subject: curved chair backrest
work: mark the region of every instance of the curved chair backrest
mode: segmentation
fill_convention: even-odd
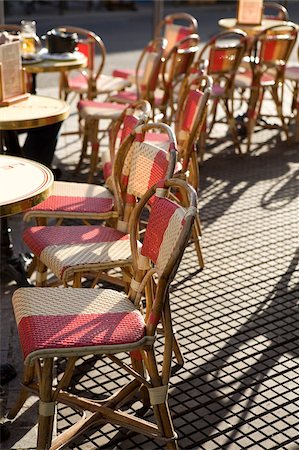
[[[97,95],[96,83],[98,78],[102,72],[106,61],[106,49],[104,43],[100,37],[93,32],[83,28],[70,26],[61,26],[55,29],[69,33],[77,33],[79,42],[77,46],[78,50],[86,56],[87,60],[87,67],[81,71],[82,76],[86,78],[88,86],[86,94],[88,99],[94,99]],[[61,97],[63,92],[68,92],[69,89],[68,76],[64,74],[61,90]]]
[[[153,107],[154,103],[154,93],[157,87],[160,72],[163,61],[163,58],[167,42],[164,38],[158,38],[149,42],[147,46],[143,50],[138,60],[135,72],[135,81],[137,88],[137,95],[138,99],[147,99]]]
[[[127,106],[117,120],[111,124],[109,131],[109,149],[102,151],[101,157],[103,168],[103,174],[106,184],[110,185],[110,177],[112,173],[112,165],[119,147],[130,134],[136,126],[146,123],[151,114],[151,107],[148,101],[144,100],[140,100]]]
[[[152,186],[161,179],[166,179],[171,178],[174,172],[177,156],[177,152],[176,139],[173,131],[168,125],[161,123],[152,123],[136,127],[133,131],[123,142],[116,155],[113,167],[112,178],[115,200],[120,219],[117,227],[122,231],[127,231],[130,215],[136,203],[145,193]],[[145,135],[147,131],[156,131],[166,133],[168,137],[168,151],[151,144],[145,141]],[[162,146],[165,148],[165,141]]]
[[[168,118],[166,119],[167,123],[171,123],[174,113],[174,89],[178,90],[180,84],[189,70],[199,49],[199,45],[200,39],[198,35],[194,33],[187,36],[175,44],[166,56],[161,69],[162,75],[162,79],[163,99],[161,104],[165,106],[165,110],[170,105],[170,112],[167,114]]]
[[[130,297],[138,305],[141,295],[145,289],[146,305],[146,320],[147,334],[154,335],[163,312],[167,315],[169,306],[168,288],[175,275],[190,237],[192,227],[196,213],[197,196],[193,188],[182,180],[176,179],[162,180],[145,194],[133,211],[130,223],[130,235],[133,263],[134,278],[131,284]],[[139,224],[146,204],[152,205],[141,248],[137,243],[139,235]],[[169,190],[179,190],[181,194],[186,200],[183,207],[166,197]],[[170,320],[164,320],[168,317],[164,315],[163,327],[166,341],[170,343],[173,338]],[[165,366],[165,371],[170,365],[171,352],[166,351],[163,358],[168,360]]]
[[[213,77],[214,84],[218,84],[225,88],[227,92],[233,89],[234,77],[241,62],[247,47],[247,34],[239,29],[232,29],[220,33],[211,38],[203,48],[199,54],[196,64],[197,68],[204,70],[204,72]]]
[[[278,20],[287,21],[289,20],[289,16],[288,11],[286,7],[278,3],[274,2],[264,2],[263,7],[263,18],[267,19]]]
[[[276,71],[277,75],[281,76],[284,71],[287,62],[290,56],[296,41],[298,33],[296,25],[289,21],[286,25],[274,25],[264,30],[254,38],[253,48],[255,48],[256,55],[258,58],[259,63],[254,65],[255,72],[259,72],[261,74],[270,68]]]
[[[181,86],[178,96],[178,102],[175,121],[175,131],[178,143],[178,150],[179,158],[182,164],[182,173],[186,175],[189,170],[188,180],[197,191],[199,187],[198,166],[196,150],[196,143],[204,127],[207,114],[208,102],[210,97],[213,84],[213,80],[210,76],[191,73],[188,77],[185,78]]]
[[[167,55],[171,50],[175,44],[179,41],[183,39],[190,34],[197,33],[198,31],[198,23],[196,19],[191,15],[187,13],[182,13],[181,12],[177,13],[168,15],[163,19],[159,22],[155,30],[155,37],[162,36],[167,39],[167,45],[165,53]]]

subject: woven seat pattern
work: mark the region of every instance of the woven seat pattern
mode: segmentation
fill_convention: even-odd
[[[129,344],[137,342],[145,336],[145,325],[142,315],[134,306],[124,293],[106,289],[95,290],[87,289],[30,288],[28,289],[18,289],[13,298],[13,305],[21,344],[25,359],[31,353],[39,350],[52,349],[62,349],[125,344]],[[45,303],[45,293],[48,299]]]
[[[66,182],[54,182],[54,189],[52,195],[46,200],[32,208],[25,216],[31,216],[34,211],[73,212],[92,213],[98,214],[112,211],[114,206],[114,197],[107,188],[101,186],[91,185],[86,183]]]
[[[115,229],[102,226],[72,226],[48,227],[32,227],[27,229],[24,234],[24,241],[46,266],[50,268],[57,277],[63,279],[73,273],[73,270],[66,272],[67,268],[93,268],[91,267],[107,263],[109,266],[116,261],[115,265],[129,264],[131,254],[129,236]]]
[[[132,161],[130,165],[127,169],[129,172],[128,186],[127,191],[129,195],[133,195],[140,198],[151,186],[164,177],[168,166],[168,153],[165,151],[149,143],[141,142],[135,142],[132,147]]]
[[[121,90],[130,85],[130,82],[121,77],[117,77],[101,74],[98,78],[96,83],[97,91],[103,94],[107,94],[116,91]],[[86,77],[82,74],[79,74],[71,78],[71,76],[68,81],[69,89],[78,93],[83,94],[87,92],[88,88],[88,82]]]
[[[115,103],[109,102],[100,102],[88,100],[82,100],[78,102],[78,110],[81,118],[97,120],[102,119],[107,119],[116,120],[121,114],[125,107],[126,106]]]

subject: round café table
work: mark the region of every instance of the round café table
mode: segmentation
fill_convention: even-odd
[[[287,24],[288,22],[280,20],[272,19],[263,19],[261,23],[262,24],[254,25],[246,25],[240,24],[237,22],[237,18],[223,18],[218,21],[218,23],[219,27],[227,30],[234,29],[240,29],[245,32],[250,36],[255,36],[255,35],[269,27],[277,25],[281,25],[282,26]]]
[[[32,207],[46,199],[50,195],[54,179],[52,171],[45,166],[37,162],[24,158],[7,155],[0,155],[0,217],[12,215],[20,213]]]
[[[51,171],[43,166],[35,162],[21,157],[17,166],[10,170],[1,169],[1,185],[0,189],[1,209],[1,249],[1,273],[5,272],[15,280],[19,286],[27,286],[30,284],[27,279],[24,268],[23,258],[14,256],[10,230],[7,221],[7,216],[24,210],[43,200],[44,196],[48,195],[47,178],[50,185],[53,181],[53,175]],[[24,130],[52,124],[65,120],[68,116],[70,107],[67,103],[61,100],[44,96],[30,95],[29,98],[8,106],[0,107],[0,131],[5,132],[12,130]],[[25,183],[25,178],[30,184],[30,177],[33,183],[35,178],[38,185],[31,186]],[[6,155],[0,155],[2,157],[11,158],[9,148],[6,148]],[[17,171],[20,171],[20,177],[16,176]],[[23,190],[25,197],[20,196]],[[11,177],[6,176],[11,173]],[[37,191],[40,186],[41,191]],[[32,171],[30,176],[30,167]],[[26,173],[25,177],[21,175]]]
[[[81,69],[87,67],[87,58],[81,53],[77,51],[77,55],[75,54],[68,56],[69,55],[64,56],[63,53],[61,56],[57,55],[45,55],[40,59],[29,61],[24,60],[22,63],[24,69],[27,73],[32,74],[32,93],[36,95],[36,75],[40,73],[50,73],[59,72],[63,74],[69,71]]]
[[[22,263],[22,258],[13,256],[13,247],[9,229],[7,223],[7,216],[20,213],[41,202],[49,196],[52,190],[54,179],[52,171],[43,165],[34,161],[24,158],[7,155],[0,155],[0,206],[1,228],[1,273],[16,281],[18,286],[26,286],[31,285],[27,279],[25,270]]]

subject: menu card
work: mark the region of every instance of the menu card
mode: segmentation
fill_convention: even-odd
[[[28,97],[29,94],[25,94],[25,88],[24,77],[22,69],[20,47],[20,41],[13,41],[1,44],[0,45],[0,106],[5,106]]]
[[[263,0],[238,0],[237,19],[237,24],[244,25],[257,25],[261,24],[263,11]]]

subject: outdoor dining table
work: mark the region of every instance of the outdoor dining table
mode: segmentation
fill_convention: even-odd
[[[51,170],[42,165],[30,160],[24,158],[8,159],[14,156],[9,156],[9,148],[6,148],[6,155],[1,155],[0,200],[1,224],[1,272],[8,274],[16,281],[18,285],[29,285],[23,266],[23,259],[13,255],[13,246],[7,221],[7,216],[21,212],[44,200],[49,193],[49,189],[53,181],[53,175]],[[3,133],[12,130],[24,130],[51,124],[62,121],[68,117],[70,108],[68,104],[62,100],[43,96],[31,95],[28,99],[6,106],[0,108],[0,132]],[[1,135],[1,143],[4,139]],[[5,149],[1,149],[2,154]]]
[[[287,24],[288,22],[280,20],[274,19],[263,19],[261,23],[257,25],[248,25],[238,23],[237,18],[223,18],[218,21],[218,23],[219,27],[225,29],[233,29],[237,28],[247,33],[248,36],[252,36],[252,37],[256,35],[260,32],[268,28],[276,25],[280,25],[282,26]]]
[[[65,73],[72,70],[76,70],[84,68],[87,66],[87,60],[86,56],[79,52],[76,52],[72,54],[51,55],[45,54],[40,57],[38,57],[34,60],[23,60],[22,64],[24,69],[27,73],[32,74],[32,93],[36,95],[36,75],[40,73],[52,73],[56,72]]]

